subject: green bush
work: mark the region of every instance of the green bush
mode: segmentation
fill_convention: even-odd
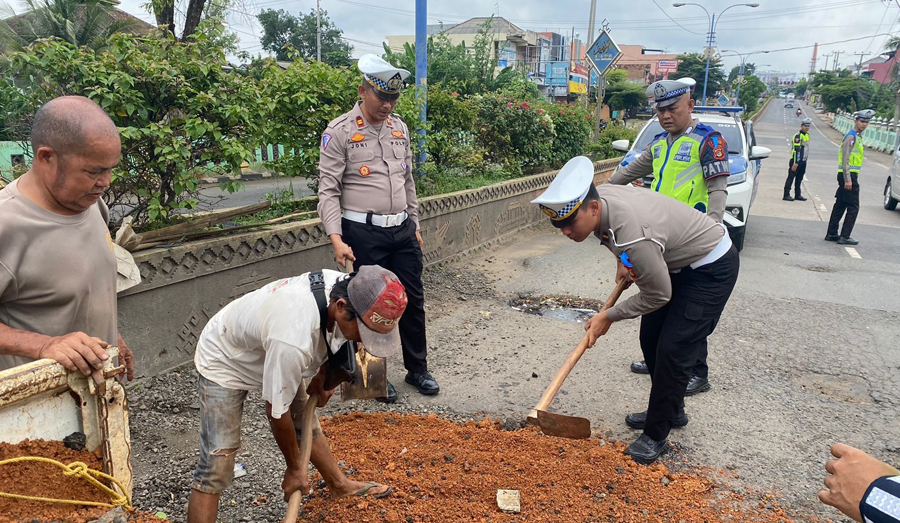
[[[483,148],[485,157],[491,163],[502,165],[504,170],[513,174],[530,173],[552,162],[552,144],[555,136],[554,123],[547,111],[540,107],[524,102],[514,101],[497,94],[489,94],[472,98],[477,112],[475,131],[478,143]]]
[[[552,167],[560,166],[575,156],[582,155],[587,151],[593,126],[592,114],[581,107],[552,105],[549,109],[555,129],[555,136],[552,146]]]
[[[589,149],[591,157],[595,160],[600,160],[622,156],[623,153],[613,150],[612,146],[612,142],[617,140],[626,139],[633,144],[638,132],[634,129],[618,125],[610,125],[600,133],[598,141],[590,145]]]
[[[38,41],[25,52],[13,53],[9,58],[9,73],[22,83],[30,112],[60,95],[84,95],[97,102],[111,117],[119,128],[122,141],[122,162],[113,174],[112,184],[105,197],[112,208],[118,207],[122,216],[132,215],[137,226],[157,226],[169,222],[175,210],[195,208],[199,181],[195,175],[199,169],[220,175],[238,170],[242,162],[252,159],[261,134],[260,125],[269,117],[263,112],[258,88],[253,80],[227,72],[223,69],[227,62],[220,46],[210,43],[218,30],[213,28],[186,42],[177,42],[168,32],[160,31],[144,38],[121,34],[114,35],[105,51],[95,52],[86,47],[78,48],[56,39]],[[30,122],[33,111],[24,118]]]
[[[293,151],[267,163],[269,167],[283,174],[308,178],[310,188],[316,192],[318,188],[318,165],[321,137],[329,122],[351,109],[358,99],[359,75],[344,67],[336,68],[314,61],[295,61],[285,70],[271,60],[264,63],[264,72],[259,83],[260,95],[265,105],[266,118],[264,143],[281,144]]]

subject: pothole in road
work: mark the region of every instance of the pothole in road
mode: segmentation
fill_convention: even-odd
[[[595,300],[574,296],[564,295],[533,295],[521,294],[510,300],[510,306],[515,310],[539,316],[572,322],[583,323],[599,311],[602,306],[602,302]]]
[[[799,384],[802,389],[838,401],[855,404],[874,404],[868,382],[862,378],[856,376],[844,375],[835,376],[816,373],[807,373],[794,378],[795,383]]]
[[[807,270],[812,272],[827,273],[834,273],[838,270],[830,267],[816,266],[812,266],[810,267],[803,267]]]

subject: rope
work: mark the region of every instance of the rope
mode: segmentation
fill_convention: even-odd
[[[0,497],[32,501],[102,507],[113,508],[121,506],[129,510],[133,509],[127,496],[114,490],[100,482],[97,478],[113,482],[124,494],[125,490],[119,481],[113,477],[102,472],[88,468],[85,463],[76,461],[67,465],[52,459],[40,457],[28,456],[8,459],[0,461],[0,466],[28,461],[52,464],[62,469],[65,476],[80,477],[110,497],[111,503],[48,498],[0,492]]]

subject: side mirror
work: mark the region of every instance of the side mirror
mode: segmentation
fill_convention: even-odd
[[[626,138],[622,140],[616,140],[611,143],[613,149],[617,151],[624,152],[628,153],[630,142]]]
[[[749,160],[761,160],[769,157],[772,151],[769,148],[761,146],[753,146],[750,151]]]

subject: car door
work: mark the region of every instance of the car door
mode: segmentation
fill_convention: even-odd
[[[761,160],[748,161],[753,177],[753,189],[750,202],[752,206],[757,194],[759,186],[761,169]],[[753,147],[757,145],[757,142],[752,121],[747,121],[745,125],[745,134],[747,142],[746,153],[749,159]]]

